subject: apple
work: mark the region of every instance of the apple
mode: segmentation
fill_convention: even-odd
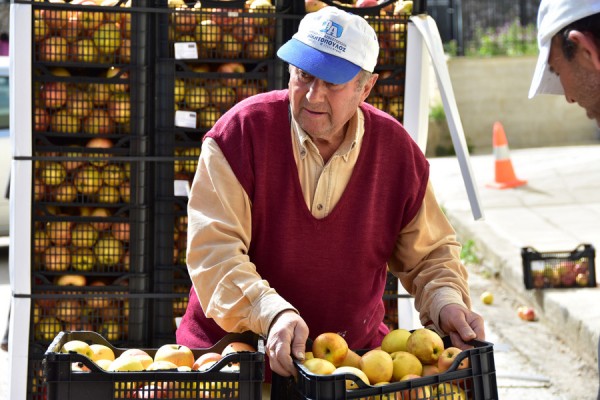
[[[34,119],[33,130],[39,132],[43,132],[47,130],[49,126],[50,120],[50,116],[45,108],[37,106],[34,109]]]
[[[86,305],[91,309],[101,309],[111,307],[113,307],[112,300],[106,297],[107,292],[97,292],[100,296],[92,297],[86,297]],[[94,281],[89,285],[92,289],[94,288],[106,286],[105,282],[99,281]]]
[[[107,340],[111,342],[119,340],[123,340],[122,335],[123,337],[123,331],[121,327],[118,322],[114,321],[105,321],[98,327],[97,332],[103,336]],[[114,362],[117,360],[113,361]]]
[[[178,369],[177,365],[169,361],[165,360],[161,360],[157,361],[154,361],[145,368],[146,371],[152,371],[165,370]]]
[[[218,86],[210,91],[210,101],[212,105],[218,108],[223,110],[227,110],[235,104],[237,97],[236,91],[233,88],[224,86]]]
[[[432,391],[430,386],[424,386],[420,387],[415,388],[402,390],[401,392],[402,399],[429,399],[431,395]],[[400,381],[407,381],[412,379],[416,379],[421,377],[420,375],[412,374],[408,374],[403,377]]]
[[[447,371],[451,366],[453,362],[457,359],[457,357],[462,350],[456,347],[451,346],[445,349],[441,354],[438,360],[438,369],[440,373]],[[464,369],[468,367],[469,361],[468,357],[465,357],[460,363],[456,369]]]
[[[117,371],[121,372],[136,371],[143,371],[144,367],[141,360],[137,356],[133,355],[129,355],[127,356],[121,356],[117,357],[114,361],[112,361],[108,368],[108,371]]]
[[[115,123],[110,117],[107,111],[103,109],[97,108],[93,108],[89,114],[82,122],[82,129],[84,133],[93,134],[100,134],[104,135],[113,133],[115,130]]]
[[[201,86],[195,86],[191,87],[186,87],[185,92],[184,98],[187,108],[191,110],[196,110],[205,107],[209,104],[210,100],[210,96],[208,91],[205,87]]]
[[[399,1],[395,3],[395,5],[393,13],[394,15],[407,14],[411,14],[412,12],[413,2],[411,1]]]
[[[34,232],[34,242],[33,249],[34,253],[41,254],[39,253],[44,253],[47,248],[50,244],[50,241],[45,231],[39,230],[38,230]]]
[[[272,48],[272,40],[265,35],[260,34],[256,36],[253,40],[247,43],[245,48],[245,52],[248,58],[257,59],[266,59],[271,56]]]
[[[114,351],[109,347],[105,345],[101,344],[91,344],[90,349],[92,350],[92,354],[90,358],[95,362],[101,360],[114,361],[115,357]]]
[[[116,81],[116,83],[112,83],[108,85],[109,91],[113,93],[125,93],[129,91],[129,71],[113,66],[106,71],[106,77],[112,80]]]
[[[70,113],[68,109],[59,110],[51,116],[50,125],[50,131],[58,133],[74,134],[79,132],[80,128],[80,121],[78,117],[74,116]]]
[[[379,72],[379,77],[375,89],[376,93],[384,97],[397,97],[401,95],[403,91],[403,88],[395,74],[394,71],[388,70],[383,71]]]
[[[361,380],[367,385],[373,384],[372,382],[366,373],[362,370],[358,368],[350,366],[340,366],[334,370],[332,374],[352,374],[356,376]],[[356,381],[351,379],[346,379],[346,390],[351,390],[360,388]]]
[[[110,186],[101,186],[97,193],[96,200],[99,203],[105,203],[114,204],[119,202],[120,196],[118,188]]]
[[[99,52],[105,54],[114,54],[120,47],[122,38],[119,24],[112,22],[105,22],[93,31],[92,39]]]
[[[367,376],[372,384],[383,382],[390,382],[394,371],[394,363],[391,355],[385,351],[380,349],[372,349],[363,354],[359,363],[359,367]]]
[[[221,353],[215,352],[208,352],[201,355],[197,358],[192,366],[192,370],[198,370],[204,365],[210,362],[215,362],[219,361],[222,357]]]
[[[305,0],[305,12],[308,13],[315,12],[327,6],[328,5],[324,2],[319,0]]]
[[[222,113],[219,109],[213,106],[209,106],[202,109],[198,110],[197,115],[197,124],[199,128],[211,128],[218,120],[221,117]]]
[[[125,203],[129,203],[130,201],[130,182],[128,181],[124,181],[119,187],[119,193],[121,197],[121,200]]]
[[[192,27],[194,31],[194,38],[199,44],[202,48],[207,49],[215,49],[218,47],[222,40],[223,35],[222,30],[222,26],[219,25],[214,21],[210,19],[205,19],[195,26]]]
[[[75,89],[70,92],[67,99],[66,106],[67,111],[73,116],[77,118],[83,118],[89,115],[93,108],[93,104],[87,93],[81,90]]]
[[[236,88],[243,84],[243,78],[236,76],[246,73],[246,68],[243,63],[233,62],[221,63],[217,68],[217,72],[224,75],[231,74],[235,76],[231,77],[221,77],[221,83],[225,86]]]
[[[96,258],[99,265],[107,267],[118,265],[124,253],[124,248],[122,243],[119,240],[109,235],[101,238],[97,241],[93,249]]]
[[[54,189],[53,194],[55,201],[61,203],[72,203],[76,201],[77,195],[77,191],[73,184],[69,182],[64,182]]]
[[[111,227],[111,232],[113,236],[114,237],[122,242],[126,243],[129,242],[130,236],[130,224],[127,222],[114,222]]]
[[[101,175],[99,169],[92,165],[88,164],[76,172],[74,179],[74,184],[78,192],[84,195],[91,195],[97,193],[102,186]]]
[[[241,43],[245,44],[253,41],[256,33],[255,28],[252,23],[252,18],[244,17],[238,20],[232,28],[231,33],[236,40]]]
[[[409,330],[401,328],[396,329],[392,330],[385,335],[381,343],[381,349],[391,354],[397,351],[406,351],[406,344],[408,337],[412,334]]]
[[[272,14],[276,11],[275,7],[270,0],[253,0],[250,4],[248,11],[252,14]],[[253,17],[255,25],[261,25],[266,26],[272,23],[273,18],[265,17]]]
[[[342,360],[341,366],[351,366],[356,368],[360,368],[360,364],[361,356],[357,353],[354,351],[350,349],[349,348],[346,356],[343,361]],[[308,359],[309,356],[314,357],[312,352],[306,352],[305,355],[305,359]]]
[[[38,49],[38,60],[45,62],[66,62],[68,59],[68,48],[69,44],[67,40],[60,36],[49,36],[39,42]]]
[[[116,122],[121,124],[125,124],[129,123],[130,119],[131,107],[130,95],[127,93],[115,93],[109,97],[108,102],[107,111],[110,117]]]
[[[100,83],[89,83],[87,86],[87,91],[92,101],[95,106],[105,106],[110,96],[110,86],[112,85]]]
[[[176,11],[170,14],[172,25],[177,33],[188,33],[193,32],[196,27],[197,21],[197,15],[190,10],[185,3],[183,5],[175,8]]]
[[[228,355],[229,354],[239,352],[257,352],[256,347],[250,344],[244,342],[234,341],[226,345],[222,351],[221,352],[221,356],[224,357]]]
[[[95,361],[95,363],[103,370],[108,370],[109,367],[113,360],[107,359],[100,359]]]
[[[469,400],[464,390],[460,388],[454,384],[450,383],[440,383],[434,390],[433,396],[437,399],[442,400]]]
[[[97,61],[99,54],[95,44],[92,39],[88,38],[83,38],[76,41],[72,44],[71,51],[74,61],[78,62],[87,63],[93,63]]]
[[[315,358],[321,358],[330,361],[334,366],[339,367],[345,359],[349,349],[346,341],[340,334],[332,332],[325,332],[318,335],[314,340],[312,346],[312,351]]]
[[[62,107],[66,104],[68,96],[67,84],[63,82],[45,82],[40,91],[40,97],[43,105],[48,108],[58,108]]]
[[[155,354],[154,359],[156,361],[166,360],[171,362],[178,366],[189,366],[191,369],[195,361],[195,357],[190,348],[184,345],[172,344],[165,344],[158,348]]]
[[[412,353],[420,360],[422,364],[433,364],[437,363],[438,359],[444,348],[444,344],[441,337],[437,333],[432,330],[424,328],[420,328],[413,331],[407,340],[406,347],[408,352]]]
[[[578,273],[576,276],[575,281],[577,285],[581,287],[585,287],[589,285],[589,279],[587,271],[584,273]]]
[[[141,349],[137,348],[131,348],[126,350],[119,355],[119,358],[124,357],[132,357],[138,359],[141,363],[144,369],[145,369],[154,362],[154,359],[145,351]]]
[[[125,64],[130,63],[131,59],[131,39],[127,38],[122,38],[121,43],[121,45],[118,51],[118,53],[120,57],[120,62]]]
[[[88,216],[99,220],[95,222],[89,222],[97,231],[104,231],[110,229],[112,222],[105,220],[112,214],[107,208],[99,207],[91,210]]]
[[[329,361],[324,359],[315,357],[302,362],[302,365],[310,372],[317,375],[329,375],[333,373],[336,369],[335,365]]]
[[[63,329],[62,321],[61,323],[56,317],[48,316],[39,320],[35,327],[35,331],[34,335],[37,340],[48,342],[52,341]]]
[[[93,352],[89,344],[81,340],[69,340],[62,345],[61,352],[64,353],[75,352],[75,353],[83,355],[91,359],[93,354]]]
[[[98,238],[98,232],[91,224],[87,223],[76,223],[73,227],[71,231],[71,243],[75,246],[83,248],[89,248],[93,246]]]
[[[393,364],[393,370],[392,374],[391,381],[398,381],[402,379],[405,375],[413,374],[414,375],[422,375],[423,366],[420,360],[413,354],[407,351],[397,351],[393,353],[392,352],[391,356]]]
[[[33,29],[34,41],[36,42],[43,41],[47,36],[50,30],[49,29],[47,24],[44,20],[40,19],[34,19],[33,24]]]
[[[493,303],[494,298],[493,293],[492,293],[488,291],[484,291],[480,296],[480,298],[483,304],[490,305]]]
[[[174,82],[174,102],[177,103],[181,102],[184,98],[185,94],[185,80],[180,78],[176,78]]]
[[[71,262],[71,256],[69,248],[64,246],[57,246],[53,245],[53,246],[48,247],[43,256],[43,262],[47,271],[62,272],[66,271],[69,269]]]
[[[73,250],[71,258],[71,265],[74,271],[88,272],[92,271],[94,267],[96,258],[92,250],[93,249],[81,247]]]
[[[535,312],[533,308],[526,306],[519,306],[517,310],[517,314],[520,319],[527,321],[534,321],[536,318]]]
[[[79,320],[82,314],[82,309],[81,305],[79,301],[74,299],[60,299],[57,303],[55,311],[55,316],[60,320],[66,322],[75,322]]]
[[[240,86],[236,88],[236,102],[239,102],[247,98],[257,94],[261,92],[260,91],[257,85],[252,83],[248,83]]]
[[[422,372],[421,376],[430,376],[439,374],[440,372],[437,365],[423,365]]]

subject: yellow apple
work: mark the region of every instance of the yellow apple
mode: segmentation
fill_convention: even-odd
[[[444,400],[469,400],[464,390],[453,384],[449,383],[440,383],[435,389],[433,394],[435,399]]]
[[[403,351],[399,351],[390,355],[393,361],[393,371],[391,381],[399,381],[403,377],[410,374],[415,375],[422,375],[422,369],[423,367],[420,360],[416,356],[411,353]]]
[[[178,369],[178,366],[173,363],[169,361],[163,360],[158,360],[160,361],[155,361],[153,362],[144,369],[147,371],[154,371],[163,370]]]
[[[406,389],[401,392],[403,399],[429,399],[432,391],[430,386],[421,386],[423,387],[418,387],[411,389]],[[413,374],[409,374],[404,376],[400,381],[405,381],[418,378],[422,376]]]
[[[351,374],[355,375],[363,381],[366,385],[370,385],[370,380],[365,372],[358,368],[350,366],[343,366],[336,368],[333,374]],[[350,379],[346,379],[346,389],[349,390],[358,389],[359,387],[356,381]]]
[[[437,333],[432,330],[424,328],[420,328],[413,331],[407,340],[406,347],[407,351],[415,355],[420,360],[422,364],[436,364],[440,355],[444,349],[444,344],[441,337]]]
[[[89,344],[83,341],[79,340],[70,340],[65,343],[62,348],[62,352],[65,353],[74,352],[85,356],[91,359],[93,354],[92,350]]]
[[[315,358],[321,358],[330,361],[334,366],[339,367],[346,357],[348,350],[348,345],[345,339],[337,333],[331,332],[320,333],[314,340],[312,347],[312,351]]]
[[[104,370],[108,370],[109,367],[113,360],[112,361],[107,359],[98,359],[100,360],[96,360],[95,362],[98,366],[99,367]]]
[[[360,364],[361,356],[354,351],[350,349],[349,349],[346,356],[341,365],[342,366],[350,366],[358,368],[360,368]],[[312,357],[312,352],[311,355]]]
[[[131,357],[136,358],[141,362],[144,369],[146,369],[149,365],[153,363],[153,359],[148,353],[143,350],[135,348],[131,348],[124,351],[119,357]]]
[[[100,344],[91,344],[90,346],[92,353],[91,359],[96,362],[99,360],[107,360],[112,361],[115,359],[115,355],[112,349],[106,345]]]
[[[493,303],[494,297],[492,293],[488,291],[486,291],[481,294],[480,298],[483,303],[483,304],[490,305]]]
[[[381,345],[381,349],[391,354],[397,351],[406,351],[406,344],[408,337],[412,334],[409,330],[398,328],[389,332],[383,339]]]
[[[322,375],[329,375],[333,373],[336,368],[334,364],[327,360],[320,358],[315,357],[304,361],[302,365],[313,374]]]
[[[436,375],[440,373],[439,369],[437,365],[423,365],[422,377],[423,376],[427,376]]]
[[[359,365],[361,370],[366,374],[370,382],[374,384],[380,382],[388,382],[391,380],[394,368],[393,367],[393,361],[391,355],[383,350],[379,349],[373,349],[362,355]]]
[[[400,397],[400,393],[396,392],[392,392],[388,393],[384,393],[370,397],[369,400],[404,400]],[[391,382],[380,382],[372,386],[384,386],[389,384]]]
[[[123,357],[119,356],[113,361],[112,361],[107,370],[112,372],[113,371],[117,371],[121,372],[128,371],[143,371],[144,367],[141,361],[137,357],[133,356],[125,356]]]
[[[195,359],[194,355],[190,348],[184,345],[174,344],[165,344],[158,348],[155,354],[154,359],[156,361],[164,360],[169,361],[173,363],[178,366],[189,366],[190,368],[193,366]]]
[[[313,358],[314,358],[314,356],[312,352],[313,351],[309,351],[305,353],[305,360],[307,360]]]

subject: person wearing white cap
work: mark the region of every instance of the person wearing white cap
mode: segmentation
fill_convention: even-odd
[[[529,94],[530,99],[539,94],[563,94],[569,103],[577,103],[586,110],[588,118],[595,119],[600,128],[600,0],[570,0],[566,1],[552,0],[542,0],[538,12],[538,37],[539,55]]]
[[[290,65],[288,89],[259,94],[237,103],[206,133],[188,204],[188,230],[187,265],[193,285],[187,310],[177,331],[177,343],[207,348],[229,332],[252,331],[267,337],[266,350],[271,370],[283,376],[297,375],[292,358],[304,359],[306,340],[325,332],[341,332],[351,349],[375,348],[389,330],[383,321],[385,313],[383,298],[388,268],[414,297],[422,323],[450,336],[455,345],[465,348],[472,339],[485,339],[483,318],[472,311],[466,269],[460,260],[461,246],[435,198],[429,179],[429,163],[398,120],[364,102],[377,80],[375,69],[379,52],[377,35],[364,18],[330,6],[304,16],[295,35],[278,50],[278,56]]]

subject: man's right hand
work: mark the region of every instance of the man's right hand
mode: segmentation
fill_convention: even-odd
[[[294,366],[292,357],[298,360],[304,360],[305,354],[305,347],[309,332],[308,326],[305,322],[295,311],[290,310],[282,312],[278,315],[272,324],[269,333],[266,346],[266,351],[269,358],[271,370],[276,373],[284,377],[291,376],[296,376],[297,372]]]

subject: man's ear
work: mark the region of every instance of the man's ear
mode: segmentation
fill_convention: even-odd
[[[588,32],[582,32],[573,30],[568,33],[568,39],[575,43],[581,52],[582,50],[583,61],[589,62],[593,69],[600,71],[600,45],[592,33]]]

